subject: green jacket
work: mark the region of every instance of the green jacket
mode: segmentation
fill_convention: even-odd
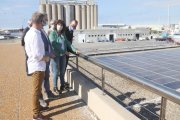
[[[76,54],[76,50],[67,39],[64,33],[59,36],[58,37],[58,33],[54,30],[55,31],[51,31],[49,35],[49,38],[51,42],[52,46],[53,49],[56,56],[60,56],[65,54],[67,51],[67,49],[69,49],[71,53]],[[64,40],[64,44],[63,42]]]

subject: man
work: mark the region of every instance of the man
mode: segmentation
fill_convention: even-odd
[[[30,20],[28,20],[27,24],[28,22],[28,25],[23,31],[21,42],[21,45],[24,46],[25,44],[24,39],[26,34],[29,30],[32,25],[32,21]]]
[[[44,99],[46,100],[55,98],[55,97],[54,95],[50,89],[49,76],[50,72],[49,68],[50,64],[50,62],[47,62],[46,65],[45,75],[44,79],[43,84],[45,90],[44,94],[45,92],[44,96],[45,94]],[[52,46],[51,46],[49,38],[43,28],[41,30],[41,36],[45,46],[45,54],[51,58],[54,58],[55,56],[53,52]],[[47,24],[47,20],[48,22],[47,18],[47,14],[44,14],[44,19],[45,23],[44,21],[43,26],[46,26]]]
[[[76,20],[72,20],[69,26],[67,28],[66,26],[65,33],[66,37],[68,41],[72,44],[73,38],[73,33],[76,28],[78,24],[78,21]]]
[[[78,21],[76,20],[72,20],[69,26],[67,28],[66,26],[65,33],[66,37],[68,41],[72,44],[73,40],[74,35],[73,37],[74,30],[76,29],[76,28],[78,24]],[[69,58],[69,54],[66,54],[66,67],[65,67],[66,69],[68,64]],[[65,83],[66,86],[64,87],[68,88],[69,86],[69,84],[67,83]],[[71,50],[67,49],[68,52],[71,52]]]
[[[32,26],[25,36],[25,48],[28,58],[27,62],[28,70],[28,74],[31,74],[31,78],[33,83],[33,101],[32,99],[33,105],[33,120],[48,120],[48,118],[44,117],[40,112],[40,106],[39,99],[41,95],[42,83],[43,80],[45,75],[46,66],[46,62],[49,62],[49,57],[45,55],[45,47],[43,41],[41,37],[41,32],[40,30],[42,29],[44,21],[44,15],[38,12],[35,12],[32,16]]]

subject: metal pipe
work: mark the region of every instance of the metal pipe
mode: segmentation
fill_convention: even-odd
[[[76,56],[76,67],[78,71],[79,69],[78,60],[78,56]]]
[[[105,93],[105,75],[103,67],[102,69],[102,89],[104,95]]]
[[[160,116],[159,120],[166,120],[165,117],[166,119],[165,115],[166,116],[165,112],[166,114],[166,109],[167,99],[163,97],[161,99],[161,103]]]

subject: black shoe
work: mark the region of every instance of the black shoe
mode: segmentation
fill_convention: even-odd
[[[44,98],[44,100],[56,99],[56,96],[50,91],[47,93],[45,93]]]
[[[43,112],[47,111],[49,108],[50,107],[44,107],[40,106],[40,111]]]
[[[63,94],[61,93],[65,90],[65,86],[61,86],[60,88],[60,92],[59,90],[60,94]]]
[[[45,115],[40,114],[38,115],[33,115],[33,120],[51,120],[53,119],[43,116]]]
[[[53,92],[54,90],[55,95],[60,95],[60,93],[57,88],[58,87],[54,87]]]
[[[64,83],[65,88],[66,87],[69,87],[69,83],[65,82],[67,83]]]

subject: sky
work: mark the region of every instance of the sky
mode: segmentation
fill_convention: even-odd
[[[170,23],[179,23],[180,21],[180,0],[95,0],[99,6],[98,11],[99,24],[107,24],[111,23],[116,24],[140,25],[149,24],[167,24],[168,22],[168,4],[170,7]],[[27,21],[31,16],[33,12],[38,11],[39,5],[39,0],[1,0],[0,5],[0,28],[19,28],[26,27],[27,25]]]

